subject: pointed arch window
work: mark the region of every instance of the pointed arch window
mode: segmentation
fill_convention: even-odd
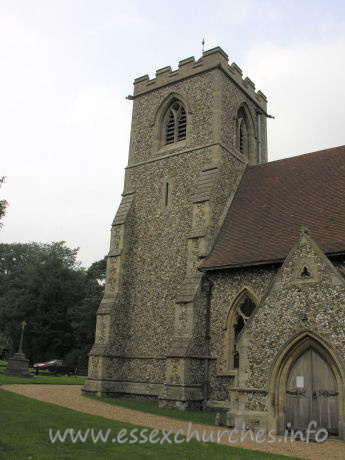
[[[252,297],[249,294],[247,290],[246,290],[238,296],[230,310],[227,327],[227,362],[230,369],[239,369],[239,353],[236,347],[236,342],[237,338],[256,308],[256,303]]]
[[[252,117],[250,112],[246,104],[244,102],[239,108],[237,112],[236,121],[236,148],[251,164],[259,162],[256,156],[255,135],[255,131]]]
[[[247,115],[243,107],[241,107],[238,112],[237,117],[237,134],[236,138],[237,142],[237,148],[240,152],[248,157],[250,148],[249,129],[249,124]]]
[[[187,121],[186,113],[185,108],[181,102],[176,99],[170,106],[167,112],[165,119],[165,143],[166,145],[170,144],[186,139]]]

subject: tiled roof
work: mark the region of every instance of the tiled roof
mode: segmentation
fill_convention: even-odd
[[[202,269],[242,266],[273,262],[284,260],[298,239],[301,226],[306,227],[311,233],[311,237],[326,254],[345,253],[345,146],[342,146],[260,165],[248,166],[211,252],[201,265]]]

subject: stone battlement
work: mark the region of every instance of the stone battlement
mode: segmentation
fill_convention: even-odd
[[[215,48],[205,51],[200,59],[196,61],[194,57],[190,57],[183,60],[179,61],[178,69],[173,71],[169,65],[157,70],[155,78],[151,79],[147,74],[134,80],[134,96],[138,96],[147,92],[157,89],[161,87],[215,68],[220,68],[263,110],[266,112],[267,104],[267,98],[260,90],[255,92],[255,85],[248,77],[243,78],[242,70],[234,63],[229,65],[228,60],[228,56],[219,46]]]

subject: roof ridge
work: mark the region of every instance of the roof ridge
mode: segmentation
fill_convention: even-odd
[[[318,154],[322,154],[326,152],[331,153],[332,151],[336,151],[338,149],[345,149],[345,145],[341,145],[339,146],[338,146],[321,150],[296,155],[289,157],[279,159],[271,161],[266,162],[268,163],[264,163],[253,165],[248,165],[248,168],[252,169],[254,168],[267,166],[273,164],[273,163],[296,160],[301,157],[311,156],[315,156]]]

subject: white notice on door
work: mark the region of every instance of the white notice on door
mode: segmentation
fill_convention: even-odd
[[[301,388],[305,387],[304,386],[304,377],[302,376],[296,376],[296,387]]]

